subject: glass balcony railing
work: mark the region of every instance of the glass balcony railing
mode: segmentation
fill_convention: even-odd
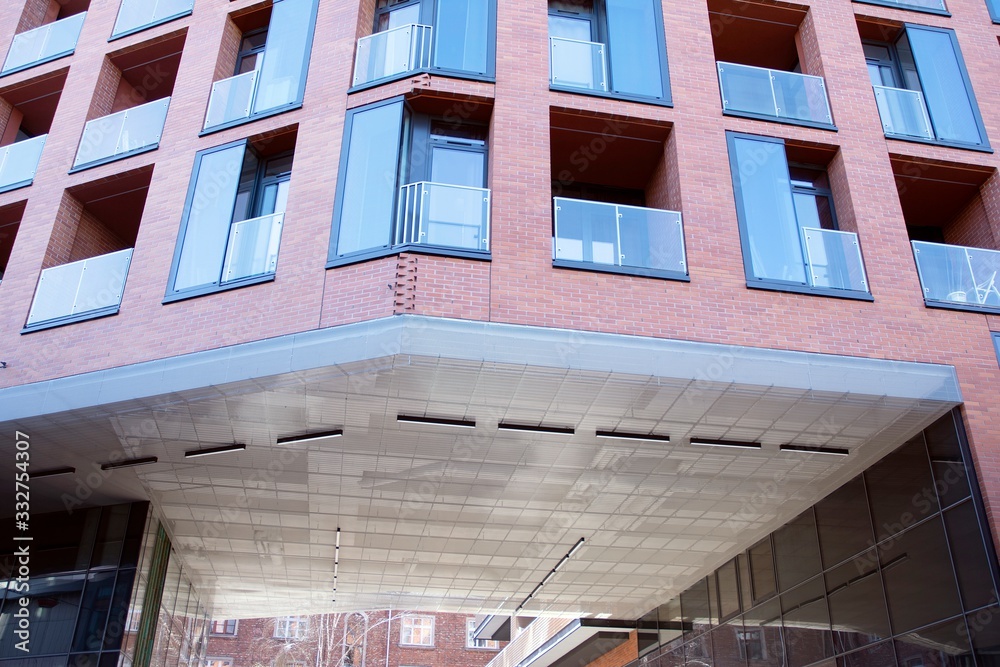
[[[990,306],[1000,308],[1000,251],[934,243],[913,241],[912,245],[919,276],[924,293],[925,300],[960,305]]]
[[[29,185],[34,179],[41,153],[46,141],[47,135],[43,135],[1,147],[0,148],[0,191],[12,189],[25,185]]]
[[[73,53],[75,49],[87,12],[82,12],[32,30],[15,35],[0,73],[5,74]]]
[[[354,87],[360,85],[398,74],[431,66],[432,26],[409,24],[361,38],[358,42],[353,82]]]
[[[428,245],[477,251],[489,251],[491,192],[487,189],[426,182],[418,182],[403,186],[400,191],[397,216],[395,245],[413,244]]]
[[[95,311],[119,307],[133,250],[127,249],[120,251],[46,269],[42,272],[27,321],[29,326]]]
[[[170,101],[168,97],[120,112],[92,120],[86,124],[73,168],[122,156],[158,145],[162,132]]]
[[[934,136],[923,95],[920,91],[879,86],[873,86],[875,96],[885,134],[918,137],[932,140]]]
[[[193,10],[194,0],[122,0],[116,22],[112,32],[112,37],[119,36],[178,17]]]
[[[686,255],[681,214],[673,211],[554,197],[555,215],[554,259],[592,264],[647,269],[687,275]]]
[[[882,2],[904,8],[926,9],[944,12],[947,11],[944,0],[881,0]]]
[[[823,77],[722,62],[718,62],[717,66],[724,110],[833,126],[831,111]]]
[[[811,286],[823,288],[869,292],[865,270],[857,234],[843,231],[805,227],[801,229],[805,254],[807,274]]]
[[[552,85],[607,92],[607,68],[604,44],[556,37],[550,37],[550,80]]]
[[[283,224],[283,213],[277,213],[234,223],[231,227],[223,267],[222,284],[241,279],[275,272]]]
[[[249,72],[215,82],[212,87],[204,128],[205,129],[249,117],[252,111],[257,87],[258,70]]]

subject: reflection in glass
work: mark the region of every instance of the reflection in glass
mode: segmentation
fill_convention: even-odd
[[[828,568],[874,545],[871,520],[863,478],[859,476],[847,483],[815,506],[817,525],[824,566]]]
[[[720,603],[719,615],[721,619],[725,619],[740,611],[739,584],[735,558],[719,568],[717,572],[719,603]]]
[[[711,626],[711,612],[708,593],[707,580],[703,579],[681,594],[681,605],[685,626],[693,636],[708,631]]]
[[[942,507],[948,507],[970,496],[970,486],[953,415],[949,413],[927,428],[925,434],[935,480],[935,487]]]
[[[821,572],[822,569],[815,520],[811,508],[788,523],[773,534],[774,551],[780,590],[784,591]]]
[[[754,662],[755,666],[784,667],[784,640],[779,600],[775,598],[748,611],[743,616],[746,650],[748,654],[760,652],[763,662]]]
[[[900,665],[917,665],[922,664],[937,667],[967,667],[972,664],[968,659],[970,652],[969,636],[964,619],[958,618],[898,637],[895,642],[896,653]]]
[[[877,539],[882,540],[905,529],[925,517],[938,510],[938,505],[923,436],[919,434],[905,445],[866,471],[865,477],[870,497]]]
[[[830,619],[825,596],[825,586],[822,577],[818,577],[780,596],[789,667],[802,667],[833,655],[833,643],[830,628]]]
[[[893,645],[893,641],[885,641],[848,654],[839,659],[837,663],[837,667],[891,667],[896,664]]]
[[[777,592],[771,543],[770,538],[766,538],[749,549],[749,554],[754,600],[757,601],[772,595]]]
[[[944,514],[944,519],[963,602],[966,610],[971,610],[999,602],[993,579],[990,575],[992,570],[989,561],[973,503],[969,501],[948,510]]]
[[[40,653],[66,653],[70,647],[86,574],[73,574],[31,578],[29,593],[19,595],[30,598],[29,609],[31,621],[31,648]],[[23,653],[15,648],[17,639],[14,633],[17,623],[14,613],[17,608],[13,605],[6,605],[0,616],[0,658],[22,657]]]
[[[655,0],[605,0],[605,8],[607,13],[609,61],[614,92],[658,98],[663,97],[663,78],[660,69],[660,44],[657,34],[658,24]]]
[[[438,0],[436,4],[434,26],[436,35],[434,57],[434,66],[441,68],[482,74],[487,74],[489,54],[488,56],[489,0]]]
[[[825,576],[836,651],[840,653],[851,651],[891,636],[876,552],[872,549],[829,571]]]

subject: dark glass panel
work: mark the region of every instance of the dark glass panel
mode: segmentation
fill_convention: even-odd
[[[984,540],[977,518],[973,502],[969,501],[946,511],[943,515],[965,610],[971,610],[1000,601],[997,596]]]
[[[837,667],[893,667],[896,665],[892,641],[886,641],[881,643],[868,647],[841,657],[837,661]]]
[[[833,642],[830,627],[830,619],[825,596],[825,585],[822,577],[817,577],[788,592],[781,595],[781,603],[788,667],[802,667],[833,656]]]
[[[837,653],[844,653],[890,637],[890,628],[876,552],[873,548],[853,560],[826,572],[827,593],[836,649]]]
[[[870,468],[865,474],[868,491],[870,496],[876,534],[879,541],[904,530],[939,509],[922,433]]]
[[[436,4],[434,28],[435,32],[435,44],[434,63],[436,67],[458,70],[480,74],[486,74],[488,70],[489,20],[489,0],[437,0]]]
[[[638,654],[642,657],[659,646],[658,628],[658,614],[657,609],[653,609],[642,617],[638,622],[637,632]]]
[[[718,589],[720,605],[720,619],[726,619],[741,610],[740,603],[738,577],[736,560],[734,559],[721,567],[717,570]]]
[[[86,653],[84,654],[80,654],[70,655],[68,659],[67,667],[98,667],[99,659],[99,654],[93,653]]]
[[[746,667],[747,663],[741,642],[744,632],[741,620],[737,618],[715,629],[712,633],[712,639],[714,663],[714,667]]]
[[[708,594],[710,613],[710,622],[712,626],[718,625],[720,621],[717,582],[714,573],[706,578],[706,582],[708,586],[709,596]]]
[[[73,651],[87,651],[100,650],[103,645],[103,638],[109,610],[113,596],[116,575],[115,571],[89,573],[80,607],[73,644]]]
[[[780,591],[785,591],[822,571],[816,525],[812,510],[810,509],[789,522],[773,534],[774,550],[779,587]]]
[[[769,536],[749,549],[749,554],[754,600],[757,601],[768,597],[776,593],[776,585],[772,549]]]
[[[780,608],[778,599],[773,599],[746,612],[743,617],[745,640],[748,650],[755,652],[754,647],[759,646],[762,658],[749,660],[751,667],[783,667],[785,663],[784,658],[784,644]]]
[[[685,657],[686,661],[685,665],[698,665],[700,664],[713,665],[713,653],[712,635],[709,631],[691,641],[685,645]]]
[[[145,503],[135,503],[131,505],[128,525],[122,551],[120,567],[137,567],[149,505]]]
[[[893,632],[897,634],[934,623],[962,613],[961,606],[941,519],[935,517],[923,524],[880,545],[879,552]]]
[[[659,640],[661,645],[666,645],[682,636],[684,627],[681,609],[680,598],[678,597],[660,606],[658,611]]]
[[[669,647],[671,648],[663,652],[659,659],[659,667],[684,667],[686,663],[685,656],[685,649],[683,645]]]
[[[863,478],[859,476],[846,484],[815,506],[817,525],[824,566],[828,568],[856,555],[874,545],[874,538]]]
[[[738,570],[740,582],[740,595],[743,609],[748,609],[753,606],[751,580],[748,559],[745,553],[740,553],[737,557]]]
[[[664,96],[661,68],[661,49],[657,33],[659,8],[657,0],[605,0],[608,28],[609,65],[614,92],[659,98]]]
[[[897,637],[895,643],[895,648],[899,666],[906,667],[917,665],[924,665],[938,667],[971,667],[973,663],[971,657],[971,649],[965,622],[960,618]]]
[[[926,429],[925,434],[935,480],[935,488],[942,507],[948,507],[970,496],[971,492],[967,471],[960,443],[954,415],[950,412]]]
[[[101,654],[100,658],[99,667],[117,667],[121,656],[117,651],[109,651]]]
[[[681,604],[685,627],[693,636],[708,631],[711,626],[711,617],[707,581],[703,579],[681,594]]]
[[[28,608],[31,620],[31,651],[36,654],[67,653],[71,645],[75,622],[86,575],[81,573],[68,575],[30,577],[30,591],[26,594],[19,592],[19,596],[28,597],[30,601]],[[4,612],[0,614],[0,658],[22,657],[25,653],[15,648],[16,638],[13,631],[18,621],[13,615],[20,605],[6,605]]]
[[[108,650],[120,648],[123,635],[128,622],[129,612],[129,606],[135,574],[135,570],[120,570],[116,581],[114,594],[110,605],[109,618],[104,638],[103,649]]]
[[[106,567],[118,565],[128,520],[129,505],[124,504],[103,508],[90,567]]]
[[[978,667],[1000,667],[1000,607],[993,606],[967,615],[966,619]]]

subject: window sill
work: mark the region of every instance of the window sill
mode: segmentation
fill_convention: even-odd
[[[56,328],[89,320],[98,319],[118,314],[120,309],[120,305],[117,305],[104,308],[85,312],[70,316],[53,319],[26,326],[20,331],[21,335]]]
[[[162,304],[167,304],[177,302],[208,295],[274,281],[275,277],[275,273],[270,273],[251,277],[235,281],[222,285],[216,284],[212,284],[187,290],[180,292],[168,293],[163,299]]]
[[[72,55],[75,53],[75,45],[72,50],[50,56],[6,71],[0,72],[0,78],[20,72]]]
[[[988,153],[992,154],[994,152],[989,144],[979,145],[937,140],[924,139],[905,135],[885,134],[885,138],[899,141],[946,147]]]
[[[982,305],[971,303],[964,304],[953,302],[939,301],[925,298],[925,306],[929,308],[967,312],[972,312],[982,314],[1000,314],[1000,305],[995,306],[991,305]]]
[[[4,187],[0,187],[0,194],[8,192],[32,185],[34,180],[33,177],[31,179],[14,183]]]
[[[157,150],[159,146],[159,141],[157,143],[131,151],[117,155],[111,156],[79,165],[70,169],[68,173],[73,174],[114,162],[145,153]]]
[[[187,10],[180,13],[154,21],[150,23],[113,35],[107,41],[112,42],[164,24],[175,20],[189,16],[193,13],[193,10]]]
[[[842,290],[810,287],[806,285],[753,279],[747,281],[747,287],[751,289],[757,289],[769,291],[786,292],[814,296],[829,297],[859,301],[874,302],[874,298],[870,293],[852,290]]]
[[[654,98],[590,90],[582,88],[578,88],[566,87],[555,85],[550,82],[549,90],[551,91],[583,95],[615,100],[647,104],[673,108],[672,100],[666,98]]]
[[[942,10],[931,8],[910,6],[902,3],[898,3],[876,0],[852,0],[860,4],[866,4],[880,6],[903,10],[949,17],[952,15],[946,10]]]
[[[431,643],[430,645],[424,644],[410,644],[401,642],[397,645],[399,648],[418,649],[434,649],[437,647]]]
[[[441,256],[491,262],[492,257],[490,251],[476,251],[417,244],[408,244],[397,246],[387,247],[334,258],[329,260],[326,265],[326,269],[334,268],[407,253]]]
[[[749,119],[788,125],[793,125],[805,127],[809,127],[822,130],[837,132],[838,128],[834,124],[830,124],[787,118],[737,111],[723,109],[723,115],[727,116],[745,118]]]
[[[262,113],[239,119],[204,129],[199,133],[198,137],[203,137],[226,130],[231,128],[240,126],[301,108],[302,104],[301,100],[298,100],[285,106],[272,109]]]
[[[372,81],[349,88],[347,92],[350,95],[423,74],[441,77],[490,83],[495,83],[495,76],[454,70],[431,68],[421,68],[404,72]]]
[[[553,259],[553,267],[558,268],[624,275],[672,280],[683,282],[690,282],[690,276],[686,273],[654,269],[649,269],[638,267],[625,267],[567,260]]]

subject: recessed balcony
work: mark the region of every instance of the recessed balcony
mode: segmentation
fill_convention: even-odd
[[[123,250],[49,268],[42,271],[27,322],[27,327],[34,327],[42,324],[89,314],[97,315],[102,312],[115,313],[119,308],[133,249]]]
[[[194,4],[194,0],[123,0],[112,33],[112,38],[124,36],[180,17],[191,12]]]
[[[416,244],[483,252],[489,252],[491,191],[487,189],[427,182],[417,182],[401,186],[398,205],[395,245]]]
[[[74,53],[87,12],[82,12],[16,35],[12,42],[3,66],[0,70],[0,75],[8,74]]]
[[[925,301],[967,307],[1000,308],[1000,251],[986,249],[917,241],[911,241]]]
[[[833,120],[824,80],[820,77],[785,71],[718,61],[717,66],[724,111],[729,113],[833,127]]]
[[[149,103],[89,121],[85,127],[73,168],[78,169],[103,163],[141,152],[152,150],[158,147],[170,101],[169,96]]]
[[[29,185],[33,182],[42,150],[48,135],[42,135],[33,138],[17,142],[0,148],[0,192],[6,191]]]

